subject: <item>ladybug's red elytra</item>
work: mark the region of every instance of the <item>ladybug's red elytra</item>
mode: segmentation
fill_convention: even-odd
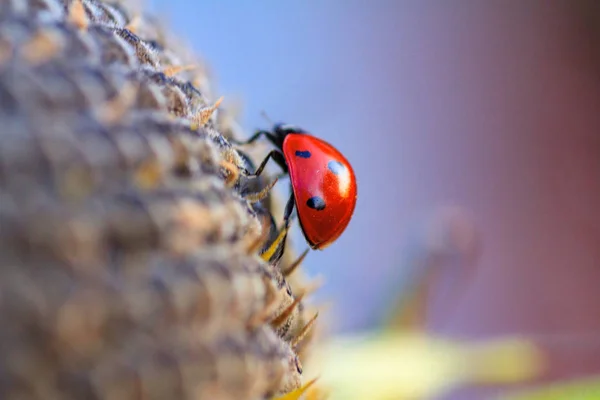
[[[264,136],[276,147],[264,159],[254,173],[248,173],[248,176],[260,176],[269,160],[273,159],[290,177],[292,192],[284,211],[284,225],[287,230],[294,207],[298,208],[297,213],[302,231],[311,248],[321,250],[332,244],[344,231],[352,218],[357,198],[357,187],[355,174],[348,160],[333,146],[299,128],[283,124],[275,124],[272,131],[260,130],[244,142],[236,142],[240,144],[249,144]]]

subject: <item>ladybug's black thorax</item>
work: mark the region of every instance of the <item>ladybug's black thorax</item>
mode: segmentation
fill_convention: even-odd
[[[283,147],[283,143],[286,137],[290,134],[307,134],[304,130],[296,126],[291,125],[282,123],[274,124],[273,131],[273,138],[270,138],[272,143],[276,146],[281,149]]]

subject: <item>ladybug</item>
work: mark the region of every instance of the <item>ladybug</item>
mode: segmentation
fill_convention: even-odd
[[[264,159],[254,173],[246,172],[249,177],[259,177],[270,159],[276,162],[283,170],[283,175],[289,175],[291,184],[291,194],[284,211],[284,228],[286,232],[295,206],[300,225],[304,236],[311,248],[321,250],[332,244],[344,231],[352,218],[357,198],[357,186],[355,174],[349,162],[338,150],[328,143],[297,127],[284,124],[275,124],[272,131],[262,130],[258,131],[245,142],[234,142],[241,145],[249,144],[264,136],[276,147]]]

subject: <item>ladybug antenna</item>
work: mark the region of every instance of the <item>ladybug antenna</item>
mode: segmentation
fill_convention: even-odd
[[[271,126],[275,125],[273,121],[270,119],[265,110],[261,110],[261,115]]]

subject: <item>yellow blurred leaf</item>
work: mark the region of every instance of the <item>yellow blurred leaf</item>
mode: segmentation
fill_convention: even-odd
[[[381,400],[405,398],[415,399],[437,395],[457,385],[467,383],[509,383],[525,381],[534,377],[541,371],[543,365],[542,354],[533,344],[521,339],[504,339],[471,345],[418,334],[374,334],[340,338],[314,349],[313,357],[307,369],[322,372],[319,386],[330,389],[330,400],[342,399],[346,400],[357,399]]]
[[[316,382],[317,378],[315,378],[308,382],[304,385],[298,389],[295,390],[285,395],[278,397],[273,400],[299,400],[304,393]]]

